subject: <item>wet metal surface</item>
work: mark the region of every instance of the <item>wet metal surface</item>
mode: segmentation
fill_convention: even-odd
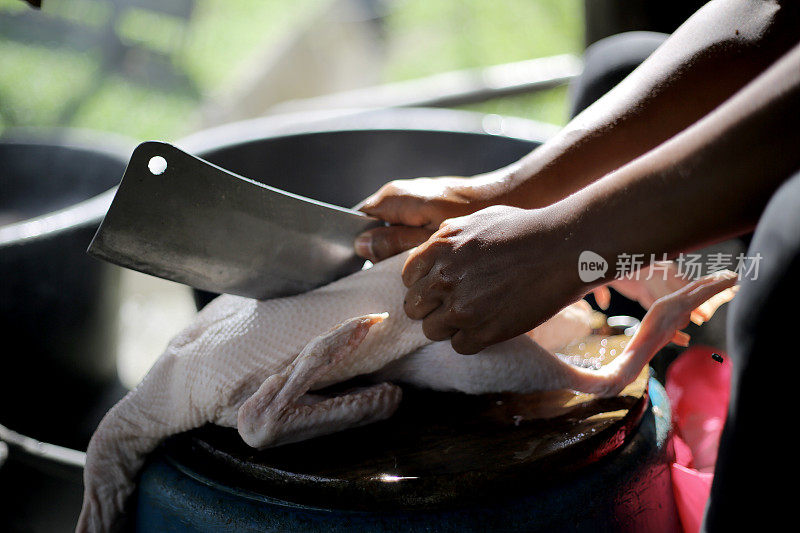
[[[301,293],[359,270],[364,263],[355,254],[352,243],[358,234],[381,223],[360,213],[286,192],[229,172],[165,143],[147,142],[138,146],[132,156],[113,202],[88,250],[91,254],[123,266],[200,289],[261,299]]]

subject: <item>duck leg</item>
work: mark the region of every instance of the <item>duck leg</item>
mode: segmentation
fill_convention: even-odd
[[[238,430],[244,441],[250,446],[261,448],[299,441],[370,423],[387,418],[393,414],[401,400],[401,389],[387,382],[348,392],[340,396],[326,397],[307,393],[336,367],[351,357],[372,326],[384,320],[386,314],[371,314],[348,320],[326,333],[312,340],[284,370],[267,378],[255,393],[241,405],[238,411]]]
[[[733,298],[735,294],[733,288],[737,281],[737,275],[730,271],[722,271],[695,280],[679,290],[655,301],[645,316],[638,330],[621,354],[609,364],[596,371],[574,367],[571,388],[584,392],[594,393],[604,397],[615,396],[636,377],[656,353],[671,341],[685,345],[689,338],[681,331],[690,321],[701,322],[709,319],[719,306]]]
[[[732,286],[736,283],[736,274],[726,271],[691,282],[675,293],[662,297],[653,304],[636,333],[623,352],[615,360],[598,370],[579,367],[564,361],[551,351],[534,342],[536,331],[489,347],[474,355],[461,355],[453,351],[449,342],[433,343],[408,356],[391,363],[373,375],[376,379],[402,382],[439,390],[453,390],[474,394],[497,392],[513,392],[524,393],[565,388],[607,397],[615,396],[639,375],[642,369],[661,348],[671,341],[682,344],[688,339],[680,330],[691,320],[697,323],[710,319],[717,307],[733,298]],[[562,318],[562,323],[553,323],[576,333],[569,338],[574,339],[586,334],[580,321],[573,323]]]

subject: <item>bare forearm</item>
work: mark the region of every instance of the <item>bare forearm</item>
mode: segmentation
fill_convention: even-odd
[[[502,181],[496,186],[504,190],[501,203],[529,208],[547,205],[568,195],[652,149],[703,117],[763,71],[798,41],[797,29],[800,19],[798,2],[769,2],[761,0],[717,0],[706,5],[678,29],[651,57],[614,89],[570,122],[559,134],[518,163],[496,174]]]
[[[563,216],[573,218],[579,244],[599,253],[611,262],[621,253],[650,255],[675,254],[745,231],[753,227],[772,193],[793,172],[800,169],[800,132],[796,122],[800,114],[800,44],[757,78],[706,117],[669,141],[584,189],[549,207]]]
[[[578,274],[578,260],[583,251],[592,250],[614,265],[621,253],[660,258],[751,228],[776,188],[800,166],[800,130],[796,123],[800,113],[800,45],[796,46],[740,91],[702,119],[661,145],[568,197],[538,210],[499,205],[444,221],[436,232],[409,254],[403,269],[402,280],[409,289],[404,300],[404,310],[412,319],[422,319],[424,335],[435,341],[450,338],[455,351],[472,355],[488,345],[525,333],[605,279],[585,283]]]
[[[550,206],[661,145],[707,115],[768,68],[800,40],[800,1],[714,0],[696,13],[635,71],[615,88],[569,123],[560,133],[517,163],[479,177],[400,180],[389,183],[358,206],[367,213],[392,223],[390,227],[374,229],[361,236],[356,247],[359,254],[375,262],[421,243],[447,219],[467,215],[493,205],[503,205],[529,209]]]

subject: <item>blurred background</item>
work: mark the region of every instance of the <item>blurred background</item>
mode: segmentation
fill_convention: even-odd
[[[97,382],[118,377],[126,388],[133,388],[175,333],[191,320],[197,310],[190,288],[126,270],[100,270],[83,252],[106,209],[133,145],[150,138],[176,143],[224,124],[270,116],[292,123],[297,117],[342,116],[358,108],[445,107],[488,114],[479,127],[484,134],[503,133],[505,116],[526,119],[546,136],[568,121],[568,84],[581,73],[584,47],[604,37],[628,30],[672,31],[703,2],[683,0],[666,5],[639,0],[313,0],[44,0],[39,10],[20,0],[0,0],[0,184],[4,203],[0,207],[0,233],[3,333],[22,329],[39,343],[44,361],[60,349],[34,325],[45,322],[43,310],[62,323],[62,337],[69,346],[59,363],[67,374],[79,368]],[[65,309],[74,309],[76,299],[84,298],[88,310],[74,313],[74,324],[67,324],[52,298],[59,296]],[[101,362],[83,354],[96,337],[95,353],[113,345]],[[86,209],[81,202],[106,191],[106,195]],[[116,280],[101,287],[98,278]]]
[[[0,359],[0,531],[72,531],[81,505],[83,451],[102,414],[141,379],[172,337],[192,320],[198,310],[188,287],[110,265],[88,256],[85,251],[109,204],[134,145],[152,139],[181,143],[189,135],[231,122],[290,113],[307,117],[360,107],[436,106],[521,117],[555,125],[567,122],[567,83],[580,72],[584,35],[583,3],[579,0],[258,0],[44,0],[39,10],[20,0],[0,0],[0,301],[0,338],[16,338],[21,348]],[[432,168],[473,170],[466,158],[443,152],[423,138],[406,145],[390,140],[374,148],[323,145],[316,149],[343,154],[357,173],[371,168],[373,188],[395,176]],[[534,145],[511,139],[515,155],[503,155],[485,138],[476,153],[479,167],[493,158],[509,163]],[[330,170],[323,163],[297,180],[339,180],[345,164]],[[478,117],[469,117],[482,137],[492,137]],[[423,112],[423,129],[445,127]],[[491,123],[493,134],[504,131],[497,115]],[[245,170],[230,169],[254,177],[261,171],[259,166]],[[447,141],[453,150],[462,150],[461,141]],[[384,161],[367,162],[370,150]],[[358,190],[359,199],[375,190]]]
[[[154,139],[172,142],[196,131],[223,123],[291,111],[369,106],[436,105],[563,124],[567,121],[567,82],[581,70],[578,57],[584,46],[584,10],[582,0],[510,0],[502,2],[471,0],[261,0],[45,0],[39,11],[18,0],[0,0],[0,135],[25,129],[76,128],[120,136],[119,145]],[[121,301],[119,317],[118,370],[124,386],[131,387],[138,382],[171,337],[193,318],[195,308],[188,288],[126,270],[121,273]],[[498,72],[478,69],[504,64],[512,68]],[[528,60],[551,57],[540,64]],[[319,97],[335,93],[333,100]]]
[[[72,531],[81,501],[82,451],[103,413],[141,378],[171,338],[196,315],[196,303],[190,288],[88,258],[85,250],[106,211],[134,145],[150,138],[179,143],[205,135],[219,143],[247,126],[213,127],[268,116],[253,131],[266,138],[230,161],[246,165],[236,172],[255,177],[260,170],[260,151],[279,126],[319,116],[345,117],[356,108],[443,107],[489,114],[470,115],[462,132],[464,114],[456,115],[458,128],[437,122],[445,115],[420,111],[392,116],[397,128],[440,130],[440,145],[421,135],[375,137],[369,130],[355,144],[322,143],[296,153],[315,150],[339,157],[339,168],[326,168],[327,160],[293,170],[290,155],[284,171],[303,174],[296,180],[328,181],[347,187],[345,167],[364,174],[373,190],[358,190],[361,199],[388,179],[425,172],[483,172],[514,161],[568,121],[568,83],[581,73],[583,49],[603,37],[627,30],[673,31],[701,2],[687,0],[665,3],[629,0],[43,0],[39,10],[20,0],[0,0],[0,319],[0,338],[19,341],[0,362],[0,531]],[[476,149],[465,155],[463,140],[480,136]],[[523,125],[531,135],[514,136]]]
[[[44,0],[41,11],[35,11],[19,0],[0,0],[0,129],[16,126],[70,126],[119,133],[141,140],[155,138],[171,141],[206,125],[265,113],[281,102],[378,84],[424,77],[441,72],[499,64],[564,53],[579,54],[583,47],[583,3],[579,0],[511,0],[500,2],[473,0],[262,0]],[[542,92],[458,107],[562,123],[566,122],[565,90],[563,86]]]

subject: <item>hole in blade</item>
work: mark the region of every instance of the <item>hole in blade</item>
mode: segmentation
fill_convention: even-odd
[[[167,167],[167,161],[161,156],[155,156],[150,159],[148,163],[148,167],[150,171],[153,175],[160,175],[164,173]]]

